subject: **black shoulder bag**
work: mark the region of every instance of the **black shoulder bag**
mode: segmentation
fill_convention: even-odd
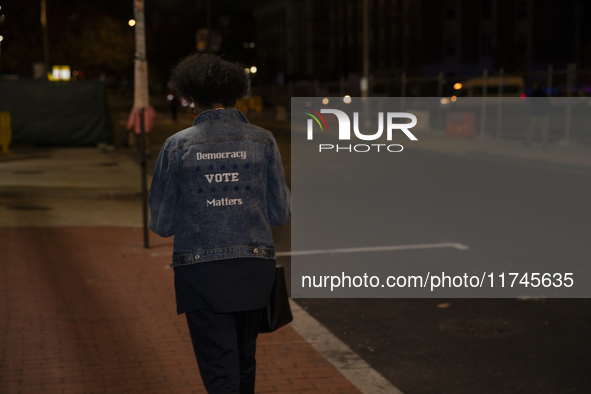
[[[259,331],[261,333],[270,333],[280,328],[289,323],[294,319],[291,311],[287,289],[284,268],[282,265],[277,265],[275,272],[275,279],[270,299],[267,305],[263,310],[261,325]]]

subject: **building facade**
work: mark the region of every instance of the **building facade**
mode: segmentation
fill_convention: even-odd
[[[502,66],[507,73],[545,67],[551,62],[559,66],[576,60],[585,39],[579,23],[586,11],[580,0],[368,0],[370,74],[377,78],[398,76],[403,72],[412,75],[435,76],[442,72],[446,75],[478,75],[486,68],[493,74]],[[360,75],[362,71],[363,42],[362,38],[363,0],[256,0],[254,6],[254,13],[257,42],[257,63],[261,65],[261,79],[273,82],[277,77],[289,79],[336,80]]]

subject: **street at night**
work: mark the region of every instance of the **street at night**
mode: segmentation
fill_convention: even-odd
[[[58,394],[124,393],[523,394],[591,393],[591,268],[591,129],[591,9],[591,3],[580,0],[183,0],[165,1],[0,0],[0,394]]]
[[[442,392],[465,393],[524,393],[587,392],[591,383],[586,372],[589,359],[585,337],[591,318],[588,299],[548,299],[535,297],[528,299],[463,299],[459,298],[407,299],[297,299],[300,304],[404,393],[437,393]],[[436,261],[443,271],[488,260],[499,272],[525,261],[552,260],[557,268],[566,261],[588,261],[589,211],[586,207],[589,194],[590,167],[560,167],[538,162],[474,152],[455,154],[408,149],[404,158],[399,157],[400,167],[389,170],[399,186],[391,221],[396,224],[389,235],[393,244],[422,244],[440,242],[460,242],[471,247],[466,252],[454,249],[408,250],[367,253],[362,259],[388,261],[394,274],[400,265],[419,264],[423,261]],[[339,254],[322,257],[338,262]],[[364,213],[371,216],[371,207],[366,207]],[[504,194],[505,190],[514,191],[509,195]]]

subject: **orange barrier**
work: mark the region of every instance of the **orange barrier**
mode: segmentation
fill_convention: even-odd
[[[262,97],[260,96],[252,96],[249,100],[248,107],[249,105],[249,109],[253,110],[258,114],[262,113],[263,105]]]
[[[11,117],[10,112],[6,111],[0,111],[0,144],[2,147],[0,154],[13,154],[9,149],[12,138],[11,121]]]
[[[246,114],[250,110],[252,110],[259,114],[263,111],[263,101],[261,96],[254,96],[248,99],[241,99],[237,101],[236,108],[242,112]]]
[[[457,137],[461,138],[472,137],[476,135],[475,118],[475,113],[459,112],[448,112],[446,115],[446,122],[445,135],[449,137]]]
[[[248,111],[248,100],[246,99],[241,99],[237,101],[236,108],[242,112],[246,114]]]

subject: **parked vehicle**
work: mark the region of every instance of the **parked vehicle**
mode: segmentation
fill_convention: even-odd
[[[501,78],[496,76],[487,78],[486,83],[486,96],[498,96],[501,84],[502,82],[502,97],[521,97],[525,92],[525,85],[523,77],[505,77]],[[462,87],[457,92],[456,96],[461,97],[483,97],[484,89],[484,79],[482,77],[470,79],[462,83]]]

